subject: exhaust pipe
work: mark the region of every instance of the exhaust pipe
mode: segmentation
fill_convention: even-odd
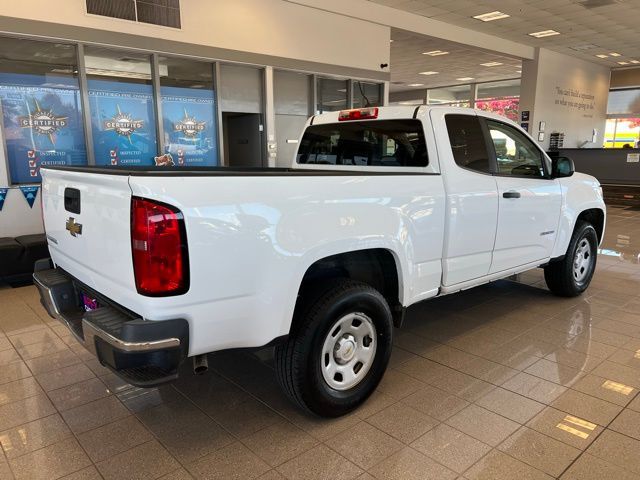
[[[193,372],[197,375],[201,375],[205,373],[208,369],[208,361],[207,354],[200,354],[202,355],[197,355],[193,357]]]

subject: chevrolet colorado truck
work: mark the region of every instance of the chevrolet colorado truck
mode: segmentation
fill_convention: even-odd
[[[541,266],[550,291],[561,296],[578,296],[589,286],[596,264],[597,250],[605,229],[605,206],[598,180],[575,172],[570,158],[551,158],[517,124],[493,114],[466,109],[421,106],[366,108],[321,114],[308,119],[291,168],[238,169],[226,168],[164,168],[154,169],[79,167],[43,168],[42,177],[44,224],[52,259],[37,263],[34,280],[48,313],[62,321],[100,362],[133,385],[150,386],[175,379],[180,365],[192,356],[195,372],[207,369],[207,353],[227,349],[275,346],[275,374],[288,396],[302,407],[321,416],[339,416],[354,409],[370,395],[382,377],[390,357],[394,327],[400,327],[406,307],[428,299],[449,294]]]

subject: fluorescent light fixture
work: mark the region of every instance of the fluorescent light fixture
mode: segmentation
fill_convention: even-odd
[[[424,84],[422,83],[413,83],[406,85],[409,87],[417,87],[424,86]]]
[[[474,79],[474,77],[460,77],[462,78],[458,78],[455,80],[462,81],[469,81]]]
[[[612,52],[608,54],[613,57],[619,57],[622,55],[616,52]]]
[[[631,60],[631,62],[629,63],[636,64],[640,64],[640,60]],[[640,358],[640,356],[638,357],[636,358]]]
[[[488,63],[484,63],[480,64],[481,66],[490,67],[499,66],[504,64],[500,62],[486,62]]]
[[[506,13],[498,11],[492,11],[494,12],[490,12],[475,16],[473,16],[473,18],[486,22],[502,19],[510,17],[510,15],[506,14]]]
[[[522,70],[517,70],[516,72],[521,74],[522,72]]]
[[[424,52],[421,54],[425,55],[434,56],[438,56],[450,54],[449,53],[448,51],[436,50],[435,50],[433,51]]]
[[[607,58],[610,56],[606,54],[599,54],[595,55],[595,56],[602,59]]]
[[[629,62],[625,61],[618,61],[617,63],[620,65],[629,65]]]
[[[427,76],[431,75],[435,75],[439,73],[440,72],[432,71],[427,71],[423,72],[419,72],[420,75],[427,75]]]
[[[561,33],[554,30],[545,30],[543,31],[542,31],[530,33],[527,35],[537,38],[541,38],[558,35]]]

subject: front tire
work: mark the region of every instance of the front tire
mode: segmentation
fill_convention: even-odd
[[[580,295],[587,289],[592,279],[596,267],[598,240],[596,231],[591,224],[580,221],[576,226],[565,256],[562,260],[551,263],[544,268],[545,281],[550,291],[558,296],[573,297]]]
[[[391,351],[393,328],[392,314],[384,297],[376,290],[367,284],[345,279],[334,280],[320,293],[305,301],[297,310],[294,326],[287,342],[275,349],[275,361],[278,380],[288,396],[301,407],[315,414],[325,417],[337,417],[352,411],[365,401],[376,388],[386,369]]]

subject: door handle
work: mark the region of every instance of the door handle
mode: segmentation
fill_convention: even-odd
[[[516,198],[520,198],[521,196],[520,192],[514,191],[507,191],[503,193],[503,198],[511,198],[515,199]]]

